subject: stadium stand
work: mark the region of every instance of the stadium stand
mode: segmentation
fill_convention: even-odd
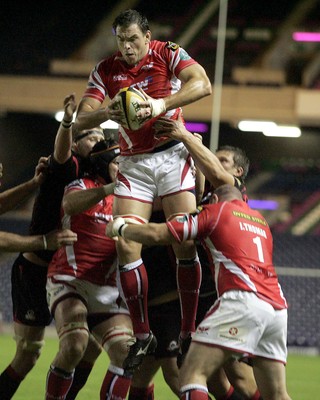
[[[288,346],[316,347],[320,351],[320,304],[318,300],[318,296],[320,284],[320,254],[319,237],[313,236],[295,236],[288,234],[274,234],[274,260],[279,276],[279,280],[289,304],[288,313]]]

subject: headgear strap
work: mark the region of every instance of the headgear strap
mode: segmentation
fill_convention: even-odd
[[[91,134],[97,133],[103,136],[104,138],[104,134],[103,131],[102,131],[95,129],[96,130],[92,129],[94,130],[90,130],[84,133],[79,134],[75,136],[74,141],[75,142],[77,142],[87,136]]]

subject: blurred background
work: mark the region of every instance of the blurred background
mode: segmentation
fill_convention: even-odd
[[[60,110],[65,96],[75,91],[78,101],[86,87],[88,74],[96,62],[114,52],[116,48],[111,26],[116,14],[127,8],[136,8],[148,17],[153,39],[175,41],[204,66],[214,88],[214,95],[184,108],[184,115],[190,129],[202,133],[204,143],[214,151],[218,146],[227,144],[243,148],[252,162],[246,185],[252,206],[259,209],[266,217],[274,233],[275,261],[284,291],[289,300],[289,346],[304,347],[318,352],[320,345],[320,306],[318,290],[320,281],[320,16],[320,0],[271,0],[267,2],[248,0],[178,0],[169,4],[158,1],[91,1],[87,3],[57,0],[49,3],[28,2],[22,6],[17,2],[4,1],[0,18],[0,161],[4,166],[3,190],[32,177],[38,158],[51,153],[59,123],[55,119],[55,113]],[[11,321],[10,272],[13,255],[1,255],[0,262],[0,304],[4,320]],[[33,198],[15,211],[0,217],[0,229],[27,233]],[[275,123],[276,131],[260,130],[256,125],[247,132],[239,128],[239,122],[247,121]]]

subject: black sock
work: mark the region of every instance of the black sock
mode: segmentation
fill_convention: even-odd
[[[12,399],[13,396],[22,382],[23,378],[19,377],[10,365],[1,373],[0,378],[0,399],[3,400],[8,400]]]
[[[65,400],[74,400],[81,389],[82,389],[86,382],[90,374],[93,367],[93,364],[85,362],[80,362],[76,368],[75,368],[73,381]]]

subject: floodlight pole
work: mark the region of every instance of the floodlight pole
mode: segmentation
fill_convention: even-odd
[[[217,44],[216,58],[213,91],[213,101],[211,121],[210,144],[210,151],[215,152],[218,147],[219,137],[220,118],[221,108],[221,102],[222,88],[223,78],[224,56],[226,34],[227,14],[228,4],[228,0],[220,0],[219,13]]]

